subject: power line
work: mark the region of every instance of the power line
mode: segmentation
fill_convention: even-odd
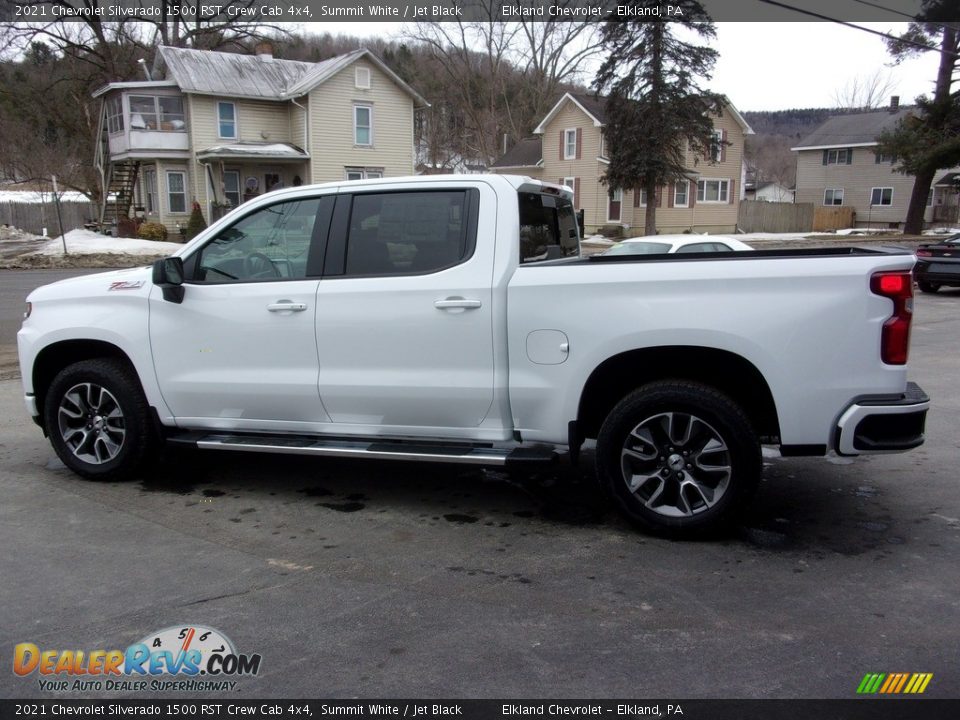
[[[871,2],[868,0],[851,0],[854,2],[859,4],[877,9],[907,18],[914,22],[918,22],[917,17],[908,13]],[[923,21],[926,23],[934,25],[942,29],[943,29],[947,26],[943,23],[930,21]]]
[[[876,35],[886,39],[915,47],[924,51],[933,51],[947,54],[954,57],[960,57],[957,52],[941,49],[910,40],[900,38],[883,32],[860,26],[848,21],[838,19],[805,9],[772,0],[759,0],[760,2],[795,12],[849,27],[864,32]]]

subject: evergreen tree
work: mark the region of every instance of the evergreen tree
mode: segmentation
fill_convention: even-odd
[[[713,140],[713,120],[723,109],[723,96],[702,89],[698,82],[709,79],[718,54],[714,49],[683,39],[679,35],[711,39],[717,36],[713,23],[701,4],[695,0],[674,0],[670,3],[656,3],[660,16],[646,16],[636,19],[607,21],[601,29],[601,44],[608,54],[594,81],[597,92],[607,94],[605,142],[610,162],[603,179],[611,193],[615,188],[643,188],[647,194],[645,234],[656,234],[656,188],[688,178],[689,172],[688,151],[692,158],[710,158]]]
[[[898,157],[897,169],[915,178],[904,227],[906,234],[921,234],[927,197],[938,170],[960,165],[960,93],[952,93],[951,88],[960,63],[960,23],[956,22],[956,0],[922,0],[921,11],[905,33],[888,44],[888,49],[897,62],[926,50],[939,52],[940,60],[933,97],[920,96],[916,101],[918,112],[907,117],[892,131],[881,133],[878,152]]]

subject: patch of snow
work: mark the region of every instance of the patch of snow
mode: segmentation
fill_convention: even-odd
[[[927,230],[922,233],[925,236],[950,235],[960,233],[960,228],[936,228]]]
[[[118,238],[102,235],[85,229],[75,229],[64,234],[69,254],[115,254],[138,255],[161,255],[170,254],[182,248],[181,244],[177,243],[147,240],[135,238]],[[47,242],[33,254],[44,255],[63,255],[63,243],[59,235]]]
[[[53,202],[54,197],[52,192],[25,191],[4,191],[0,190],[0,202],[44,203],[49,202]],[[60,193],[60,202],[90,202],[90,199],[81,192],[73,191],[64,191]]]
[[[299,158],[304,154],[287,144],[278,143],[276,144],[261,145],[251,144],[225,144],[213,146],[204,151],[205,153],[224,152],[242,154],[254,154],[281,155]]]
[[[881,234],[890,233],[891,229],[861,228],[848,228],[846,229],[839,229],[835,231],[835,235],[860,235]]]

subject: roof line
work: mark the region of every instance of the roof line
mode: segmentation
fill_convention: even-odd
[[[809,146],[798,146],[789,148],[792,151],[818,150],[831,149],[838,149],[860,147],[869,147],[876,146],[879,144],[876,140],[871,142],[849,143]]]
[[[534,130],[533,134],[542,135],[545,131],[545,127],[559,111],[560,107],[568,98],[590,118],[593,122],[594,127],[603,127],[604,124],[584,107],[570,92],[566,92],[561,98],[553,107]]]

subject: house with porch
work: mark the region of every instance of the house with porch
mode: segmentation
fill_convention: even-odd
[[[103,219],[107,221],[135,214],[165,225],[172,234],[186,227],[193,201],[199,204],[207,223],[248,199],[278,188],[321,182],[408,175],[415,172],[414,111],[429,104],[369,50],[361,49],[316,63],[274,59],[269,44],[260,44],[254,56],[161,46],[148,80],[110,83],[92,93],[102,101],[96,160],[104,191]]]
[[[492,172],[527,175],[570,186],[574,191],[574,207],[584,212],[585,233],[591,234],[606,226],[619,226],[628,237],[643,233],[648,198],[646,191],[629,188],[608,188],[601,179],[609,162],[604,141],[606,111],[604,98],[589,94],[566,93],[546,115],[535,130],[536,137],[522,140],[491,165]],[[659,189],[652,201],[659,206],[656,215],[658,233],[707,232],[735,232],[744,183],[744,137],[754,132],[733,105],[727,100],[720,114],[712,119],[715,140],[708,157],[699,157],[688,148],[685,157],[687,176],[683,181]]]

